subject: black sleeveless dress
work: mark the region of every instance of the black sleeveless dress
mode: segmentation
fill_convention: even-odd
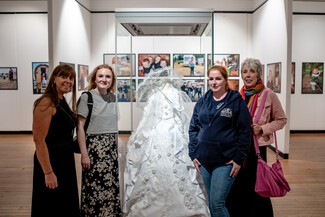
[[[75,127],[75,122],[68,104],[64,98],[60,102],[56,112],[52,118],[48,133],[46,137],[46,142],[49,152],[50,160],[53,170],[57,177],[58,181],[58,188],[54,189],[50,189],[45,186],[45,179],[44,174],[35,152],[34,157],[33,186],[31,217],[51,217],[66,216],[73,217],[80,216],[78,190],[74,154],[72,142],[73,140],[73,131]]]

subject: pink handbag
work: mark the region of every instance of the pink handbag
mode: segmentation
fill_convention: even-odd
[[[259,148],[259,144],[256,135],[253,135],[256,154],[258,155],[257,168],[256,181],[255,188],[255,192],[264,197],[283,197],[291,190],[289,185],[287,181],[284,176],[281,164],[278,158],[278,148],[277,143],[276,134],[274,131],[274,136],[276,151],[276,162],[270,166],[261,158]],[[268,92],[266,91],[264,94],[260,105],[255,118],[255,123],[257,123],[260,117],[265,103],[266,97]]]

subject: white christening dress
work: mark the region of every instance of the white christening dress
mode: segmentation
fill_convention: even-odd
[[[123,208],[124,216],[131,217],[203,217],[210,216],[207,204],[206,195],[201,177],[197,172],[191,160],[188,155],[188,133],[189,119],[184,110],[184,104],[191,101],[186,94],[178,88],[174,87],[172,82],[165,82],[169,80],[167,79],[159,84],[161,86],[155,86],[150,93],[147,100],[147,104],[144,109],[143,115],[138,127],[131,136],[127,145],[126,161],[124,177],[124,189]]]

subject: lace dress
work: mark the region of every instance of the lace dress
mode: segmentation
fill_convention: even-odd
[[[125,188],[123,204],[123,209],[125,216],[136,217],[136,216],[175,217],[209,216],[205,194],[201,178],[197,173],[192,162],[188,156],[188,118],[185,114],[183,103],[190,101],[186,94],[169,83],[165,83],[162,88],[155,88],[150,95],[147,101],[147,105],[144,109],[143,116],[136,131],[132,134],[127,145],[126,164],[124,178],[125,184]]]

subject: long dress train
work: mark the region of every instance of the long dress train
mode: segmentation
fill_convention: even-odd
[[[138,127],[131,136],[127,145],[126,166],[124,175],[125,187],[123,205],[123,209],[125,216],[183,217],[200,216],[209,216],[203,182],[200,175],[196,171],[194,166],[188,155],[188,118],[185,113],[184,104],[191,101],[186,94],[168,82],[168,77],[153,89],[147,100],[147,104],[144,109],[143,116]]]

